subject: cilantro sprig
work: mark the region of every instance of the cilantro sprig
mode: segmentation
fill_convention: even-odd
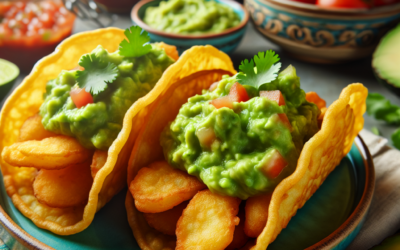
[[[280,60],[279,55],[275,54],[275,51],[269,50],[265,52],[260,52],[254,56],[254,62],[251,58],[250,62],[246,59],[242,61],[240,67],[239,65],[239,70],[245,74],[238,74],[237,77],[239,83],[243,85],[247,85],[252,86],[258,89],[263,85],[267,83],[271,82],[277,78],[279,71],[281,67],[281,63],[277,63]],[[255,67],[256,65],[256,71]]]
[[[370,115],[375,117],[375,119],[382,120],[389,124],[393,125],[400,126],[400,107],[392,104],[383,96],[377,93],[370,93],[367,98],[366,102],[367,106],[367,113]],[[391,137],[393,144],[396,148],[400,149],[400,128],[398,128],[392,135]]]
[[[85,88],[86,91],[92,93],[90,94],[95,95],[103,91],[107,87],[107,83],[112,83],[118,77],[119,73],[116,65],[110,62],[106,63],[102,62],[99,57],[94,54],[87,54],[82,56],[78,64],[85,69],[82,71],[77,71],[77,83],[80,88]]]
[[[120,44],[119,47],[119,54],[126,57],[138,57],[142,56],[146,54],[151,51],[152,46],[148,43],[150,42],[150,38],[148,34],[145,30],[143,30],[138,26],[131,26],[130,28],[125,30],[124,34],[128,39],[128,41],[124,39]]]
[[[99,57],[94,54],[87,54],[82,56],[78,64],[85,69],[82,71],[77,71],[77,83],[80,88],[85,88],[85,90],[93,95],[96,95],[105,90],[108,84],[112,83],[120,75],[117,66],[113,63],[104,61]],[[123,40],[119,45],[119,55],[126,57],[139,57],[149,53],[151,49],[150,40],[148,33],[137,26],[133,26],[127,29],[126,29],[124,33],[128,40]]]

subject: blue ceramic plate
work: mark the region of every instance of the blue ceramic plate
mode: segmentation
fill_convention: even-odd
[[[297,213],[290,222],[268,249],[303,249],[309,247],[313,249],[344,249],[356,236],[364,220],[371,201],[374,187],[374,170],[369,152],[362,140],[358,137],[349,153],[329,176],[307,203]],[[49,246],[56,249],[139,249],[128,223],[124,203],[127,190],[124,190],[116,196],[103,208],[97,213],[93,222],[87,229],[80,233],[70,236],[59,236],[36,227],[32,222],[21,214],[14,206],[6,194],[1,177],[0,189],[1,193],[0,202],[0,221],[6,230],[0,227],[0,237],[11,250],[23,245],[33,249],[49,249]]]

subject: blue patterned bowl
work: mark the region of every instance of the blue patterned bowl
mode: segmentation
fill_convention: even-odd
[[[221,4],[227,5],[233,9],[239,16],[241,20],[240,24],[237,26],[220,33],[200,35],[186,35],[174,34],[154,29],[142,21],[147,7],[154,6],[158,6],[161,0],[142,0],[137,3],[132,10],[131,17],[133,22],[148,32],[152,42],[164,42],[171,45],[175,45],[180,53],[195,45],[211,45],[228,54],[234,51],[242,39],[246,29],[246,25],[249,19],[248,13],[241,4],[232,0],[214,0]]]
[[[400,3],[373,9],[339,9],[335,8],[329,9],[324,8],[314,5],[285,0],[245,0],[245,7],[249,10],[252,22],[257,30],[264,36],[284,49],[295,57],[302,60],[320,63],[338,63],[362,58],[371,55],[383,34],[396,24],[400,19]]]

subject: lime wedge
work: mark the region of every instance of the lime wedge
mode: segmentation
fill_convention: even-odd
[[[10,62],[3,59],[0,59],[0,101],[7,95],[13,84],[15,80],[19,75],[20,72],[18,67],[14,64]]]

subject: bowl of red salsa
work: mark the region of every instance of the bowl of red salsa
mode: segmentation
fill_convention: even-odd
[[[29,72],[37,61],[44,56],[53,52],[58,43],[71,34],[75,18],[75,16],[65,8],[61,0],[44,0],[40,1],[0,1],[0,58],[8,60],[14,63],[24,72]]]

